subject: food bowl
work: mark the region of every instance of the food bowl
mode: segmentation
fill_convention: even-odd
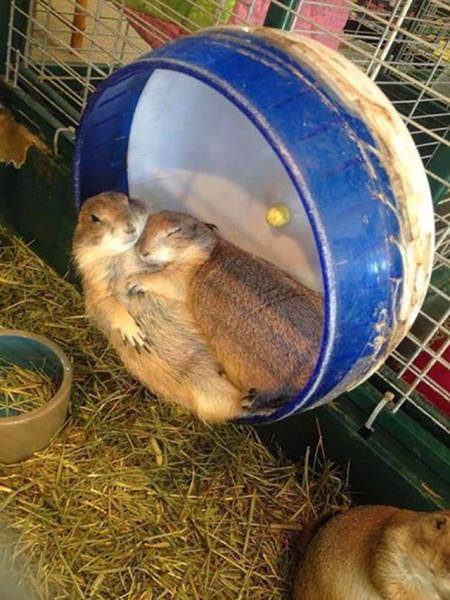
[[[23,460],[31,456],[35,452],[46,446],[62,427],[67,415],[72,384],[72,367],[66,354],[55,344],[44,337],[19,330],[4,329],[0,331],[0,365],[16,365],[23,368],[28,368],[41,371],[56,381],[56,391],[44,405],[25,413],[8,416],[0,416],[0,462],[9,464]]]

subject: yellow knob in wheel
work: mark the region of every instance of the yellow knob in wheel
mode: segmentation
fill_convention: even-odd
[[[290,222],[291,218],[291,213],[290,209],[286,206],[282,204],[278,204],[269,208],[266,214],[266,221],[270,226],[275,227],[282,227],[286,225]]]

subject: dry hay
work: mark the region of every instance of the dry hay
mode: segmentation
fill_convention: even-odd
[[[70,421],[51,446],[20,465],[0,466],[0,517],[7,523],[0,532],[0,547],[14,553],[7,555],[10,567],[12,560],[40,598],[65,599],[77,598],[120,599],[265,600],[285,598],[289,587],[289,544],[302,523],[316,515],[348,505],[345,485],[319,449],[306,459],[297,484],[297,469],[272,457],[251,428],[230,426],[210,427],[177,409],[156,400],[127,375],[104,341],[83,316],[82,300],[75,288],[55,274],[23,244],[2,230],[0,241],[0,326],[20,328],[46,335],[60,344],[73,361],[75,378]]]
[[[56,381],[40,369],[26,368],[16,364],[6,363],[3,360],[0,364],[0,417],[6,417],[29,412],[41,407],[45,405],[52,397],[57,389]]]

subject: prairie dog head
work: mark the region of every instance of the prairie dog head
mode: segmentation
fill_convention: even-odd
[[[416,513],[405,511],[398,521],[393,523],[392,529],[388,532],[388,539],[392,546],[398,549],[403,563],[409,566],[408,570],[423,576],[436,578],[436,586],[441,592],[449,595],[444,598],[450,597],[450,510],[427,513]]]
[[[75,257],[79,263],[120,254],[133,247],[142,232],[149,211],[142,202],[135,200],[130,200],[125,194],[116,192],[105,192],[87,199],[83,204],[78,217],[78,221],[74,235],[73,244]]]
[[[173,262],[200,264],[206,260],[217,242],[214,225],[206,224],[187,214],[173,211],[162,211],[151,216],[148,220],[143,233],[136,247],[139,258],[148,264],[166,265]]]

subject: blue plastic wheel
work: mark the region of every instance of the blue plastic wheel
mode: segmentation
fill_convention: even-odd
[[[421,305],[430,276],[434,239],[432,202],[423,166],[409,133],[389,101],[369,79],[344,57],[312,40],[270,29],[220,28],[171,42],[113,73],[94,93],[80,123],[75,154],[75,187],[77,203],[101,191],[117,189],[149,202],[153,210],[167,208],[187,212],[218,225],[222,234],[236,244],[277,264],[306,285],[324,293],[325,309],[321,349],[314,372],[300,395],[268,417],[255,417],[253,421],[272,421],[331,400],[366,379],[382,362],[411,326]],[[281,204],[290,209],[291,219],[284,227],[270,227],[266,219],[269,208]]]

